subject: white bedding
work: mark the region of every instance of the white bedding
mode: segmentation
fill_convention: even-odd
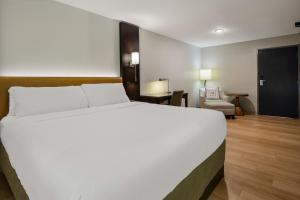
[[[10,160],[26,192],[31,200],[161,200],[170,192],[196,167],[212,154],[224,141],[226,133],[226,122],[222,113],[210,110],[191,108],[183,108],[134,102],[55,113],[23,117],[24,118],[6,117],[1,122],[1,138]]]

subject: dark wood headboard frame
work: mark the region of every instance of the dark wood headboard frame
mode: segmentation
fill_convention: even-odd
[[[8,113],[9,101],[8,89],[13,86],[34,87],[52,87],[65,86],[80,85],[86,83],[122,83],[122,78],[120,77],[0,77],[0,119],[2,119]]]

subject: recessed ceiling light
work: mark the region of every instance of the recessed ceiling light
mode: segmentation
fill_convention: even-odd
[[[216,33],[220,34],[225,32],[226,31],[222,28],[217,28],[213,31]]]

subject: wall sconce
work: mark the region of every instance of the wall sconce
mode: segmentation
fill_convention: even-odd
[[[132,52],[131,55],[131,67],[132,67],[136,68],[134,69],[135,73],[135,83],[137,80],[137,67],[136,67],[139,63],[140,59],[139,58],[139,52]]]
[[[212,78],[212,70],[210,69],[200,69],[200,80],[204,80],[204,87],[206,87],[206,82],[207,80],[211,80]]]
[[[138,65],[139,63],[139,53],[137,52],[132,52],[131,55],[131,65]]]

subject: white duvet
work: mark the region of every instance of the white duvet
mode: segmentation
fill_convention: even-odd
[[[106,106],[18,118],[12,117],[6,117],[1,122],[1,138],[10,160],[26,192],[31,200],[161,200],[169,193],[196,167],[212,154],[224,141],[226,133],[226,122],[222,113],[210,110],[191,108],[183,108],[134,102]]]

